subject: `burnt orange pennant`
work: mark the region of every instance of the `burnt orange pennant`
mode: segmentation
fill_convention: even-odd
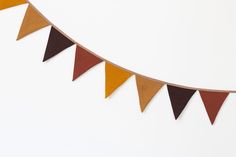
[[[216,92],[204,91],[200,91],[200,95],[204,104],[206,110],[210,120],[213,125],[214,123],[216,118],[219,111],[228,95],[230,94],[226,92]]]
[[[102,62],[103,60],[99,58],[96,56],[95,56],[83,48],[79,46],[77,46],[76,51],[75,59],[74,68],[73,80],[77,79],[80,76],[93,67],[98,64]]]
[[[105,95],[106,99],[108,97],[119,87],[130,77],[133,75],[133,74],[112,64],[106,62],[105,67]]]
[[[49,25],[50,25],[48,21],[41,15],[30,5],[29,5],[27,9],[21,26],[17,39],[18,40],[36,31]]]
[[[163,87],[164,83],[157,81],[148,79],[138,75],[136,75],[136,81],[139,98],[140,106],[141,111],[143,112],[149,103],[159,90]]]
[[[25,0],[0,0],[0,10],[1,10],[12,7],[27,3],[27,1]]]

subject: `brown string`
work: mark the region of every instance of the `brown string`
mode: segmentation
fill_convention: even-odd
[[[147,79],[150,80],[161,82],[164,84],[181,88],[193,90],[205,91],[212,92],[221,92],[232,93],[236,93],[236,90],[220,90],[216,89],[198,88],[192,87],[176,84],[168,82],[161,80],[156,79],[146,76],[143,75],[132,71],[124,68],[109,61],[93,52],[87,48],[77,42],[66,34],[60,29],[56,26],[41,13],[29,0],[26,0],[35,10],[37,12],[48,21],[49,24],[53,27],[59,32],[69,39],[73,42],[80,47],[81,47],[86,50],[90,53],[104,61],[117,67],[118,68],[122,69],[131,73],[135,75],[137,75],[142,76],[142,77]]]

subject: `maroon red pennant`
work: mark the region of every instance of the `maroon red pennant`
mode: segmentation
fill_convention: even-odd
[[[72,41],[66,37],[53,27],[52,26],[50,33],[48,41],[47,46],[44,57],[43,61],[45,61],[53,57],[58,54],[62,51],[71,46],[75,44]]]
[[[173,86],[167,85],[167,87],[171,103],[175,118],[176,120],[182,112],[189,101],[193,95],[196,91],[197,90],[193,90],[181,88]]]
[[[213,125],[214,123],[214,122],[219,111],[225,100],[229,94],[230,93],[222,92],[214,92],[204,91],[200,91],[200,94],[206,110],[208,114],[210,120]]]
[[[73,80],[77,79],[80,76],[93,67],[98,64],[102,62],[103,60],[97,57],[90,53],[86,50],[85,49],[80,47],[81,46],[77,46],[76,51],[75,59],[74,68]]]

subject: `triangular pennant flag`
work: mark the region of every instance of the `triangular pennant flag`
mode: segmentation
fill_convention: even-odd
[[[48,41],[46,50],[43,61],[45,61],[53,57],[58,54],[62,51],[71,46],[75,44],[72,41],[66,37],[53,27],[52,26],[50,33]]]
[[[117,67],[111,64],[106,62],[105,67],[105,76],[106,74],[105,79],[106,77],[105,83],[106,85],[105,90],[106,88],[105,92],[105,96],[106,98],[108,97],[120,86],[130,77],[133,75],[133,74],[127,71]]]
[[[81,46],[77,46],[76,51],[75,59],[74,68],[73,80],[77,79],[80,76],[91,68],[98,64],[102,62],[103,60],[97,57],[90,53],[86,50],[85,49],[80,47]]]
[[[153,80],[147,79],[141,76],[137,75],[136,76],[136,80],[137,88],[139,96],[140,107],[142,112],[144,111],[148,104],[159,90],[163,87],[164,83]]]
[[[169,85],[167,85],[167,87],[171,103],[175,118],[176,119],[178,119],[179,116],[182,112],[193,95],[196,91],[197,90],[186,89],[173,86]]]
[[[27,1],[25,0],[0,0],[0,10],[1,10],[12,7],[27,3]]]
[[[17,39],[18,40],[36,31],[49,25],[49,22],[36,11],[35,10],[30,4],[27,9],[21,26]]]
[[[204,91],[200,91],[200,94],[206,110],[208,114],[210,120],[213,125],[214,123],[214,122],[219,111],[225,100],[229,94],[230,93],[222,92],[216,92]]]

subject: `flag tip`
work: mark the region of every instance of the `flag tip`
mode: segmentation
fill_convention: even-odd
[[[107,95],[106,93],[105,98],[106,99],[111,95]]]
[[[73,77],[72,79],[73,83],[77,78]]]
[[[144,113],[145,109],[145,108],[140,107],[141,114],[142,113]]]
[[[74,81],[78,79],[79,78],[79,74],[78,76],[75,72],[73,75],[72,81]]]
[[[16,39],[16,41],[19,41],[21,38],[18,36]]]
[[[214,125],[214,122],[216,121],[211,121],[211,125]]]
[[[174,115],[176,121],[177,120],[178,120],[179,115]]]
[[[18,41],[25,37],[26,36],[21,36],[19,33],[16,39],[16,41]]]
[[[49,58],[45,58],[47,57],[45,55],[42,62],[46,62]]]
[[[106,99],[112,94],[109,94],[106,90],[105,92],[105,99]]]

